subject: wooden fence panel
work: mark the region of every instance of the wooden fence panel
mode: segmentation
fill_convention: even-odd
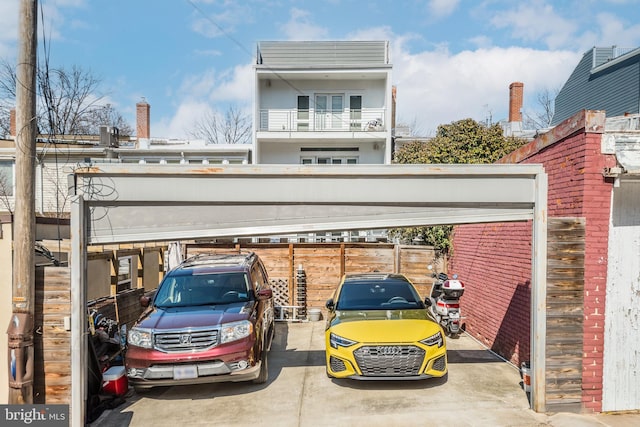
[[[380,272],[395,272],[395,267],[396,263],[394,245],[380,245],[375,247],[367,246],[345,246],[345,274]]]
[[[546,372],[546,410],[554,412],[580,412],[582,396],[582,371],[584,296],[584,276],[585,226],[583,218],[549,218],[548,229],[547,279]]]
[[[34,339],[34,403],[61,404],[69,404],[71,387],[70,365],[71,345],[70,347],[71,332],[64,329],[64,318],[71,315],[71,304],[70,281],[71,271],[70,267],[37,267],[36,272],[35,288]]]
[[[312,308],[319,308],[323,307],[327,299],[330,298],[339,282],[341,277],[341,252],[340,245],[311,245],[309,246],[296,246],[294,250],[294,265],[302,265],[306,275],[307,288],[306,293],[307,303],[307,307]]]
[[[436,257],[435,250],[431,247],[399,246],[400,272],[407,276],[416,286],[421,296],[424,298],[430,295],[432,285],[434,280],[431,276],[431,272],[427,269],[428,265],[436,266]],[[443,271],[439,269],[438,271]]]

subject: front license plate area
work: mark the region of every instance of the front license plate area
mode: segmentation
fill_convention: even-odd
[[[193,365],[185,365],[183,366],[175,366],[173,370],[173,377],[177,380],[198,378],[198,373],[197,366]]]

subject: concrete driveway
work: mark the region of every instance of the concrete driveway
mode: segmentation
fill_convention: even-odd
[[[243,384],[214,384],[160,388],[138,395],[131,390],[124,405],[104,413],[92,426],[96,427],[125,426],[310,426],[463,426],[631,426],[640,421],[640,415],[616,416],[583,416],[571,414],[545,415],[531,411],[517,369],[497,358],[468,336],[448,340],[449,378],[405,382],[397,381],[385,382],[341,380],[330,380],[325,373],[324,350],[324,321],[303,323],[277,323],[276,338],[269,357],[269,380],[265,385]]]

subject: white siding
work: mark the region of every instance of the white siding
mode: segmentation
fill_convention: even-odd
[[[72,174],[75,164],[69,163],[54,163],[46,162],[36,169],[36,211],[39,213],[64,212],[70,212],[70,198],[68,194],[68,188],[67,175]]]
[[[271,66],[294,65],[342,65],[346,64],[353,65],[379,65],[388,63],[388,42],[384,41],[315,41],[311,42],[297,41],[261,41],[259,45],[257,63]]]
[[[362,95],[362,108],[385,108],[385,98],[386,82],[380,79],[372,80],[363,79],[359,80],[292,80],[284,81],[275,77],[269,80],[269,88],[265,80],[260,82],[259,109],[297,109],[297,95],[307,95],[311,97],[318,93],[344,93],[347,97],[344,102],[348,105],[348,95]],[[313,98],[310,98],[310,103],[313,104]]]
[[[612,210],[609,235],[608,269],[604,325],[605,329],[603,373],[603,411],[640,410],[640,334],[640,203],[640,182],[624,181],[613,191]]]
[[[261,154],[261,163],[266,164],[300,164],[301,157],[325,157],[358,158],[357,164],[382,164],[384,161],[384,155],[385,151],[382,143],[378,144],[376,150],[373,144],[369,143],[357,143],[331,144],[331,146],[338,147],[358,147],[359,151],[334,151],[312,152],[302,152],[300,147],[315,147],[319,148],[329,146],[326,142],[319,140],[317,142],[300,144],[293,144],[289,142],[271,142],[264,144]]]

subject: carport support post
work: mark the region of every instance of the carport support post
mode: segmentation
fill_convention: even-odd
[[[532,265],[531,334],[531,379],[532,383],[531,392],[531,408],[537,412],[544,412],[546,408],[546,365],[545,361],[546,333],[546,290],[547,284],[546,280],[547,262],[547,200],[548,182],[546,172],[536,174],[535,184],[536,188],[535,193],[532,248]]]
[[[88,347],[86,305],[86,273],[87,263],[86,248],[87,234],[86,225],[87,211],[84,200],[79,196],[73,196],[71,204],[71,324],[71,389],[70,426],[80,427],[85,425],[85,411],[87,387],[87,355]]]

